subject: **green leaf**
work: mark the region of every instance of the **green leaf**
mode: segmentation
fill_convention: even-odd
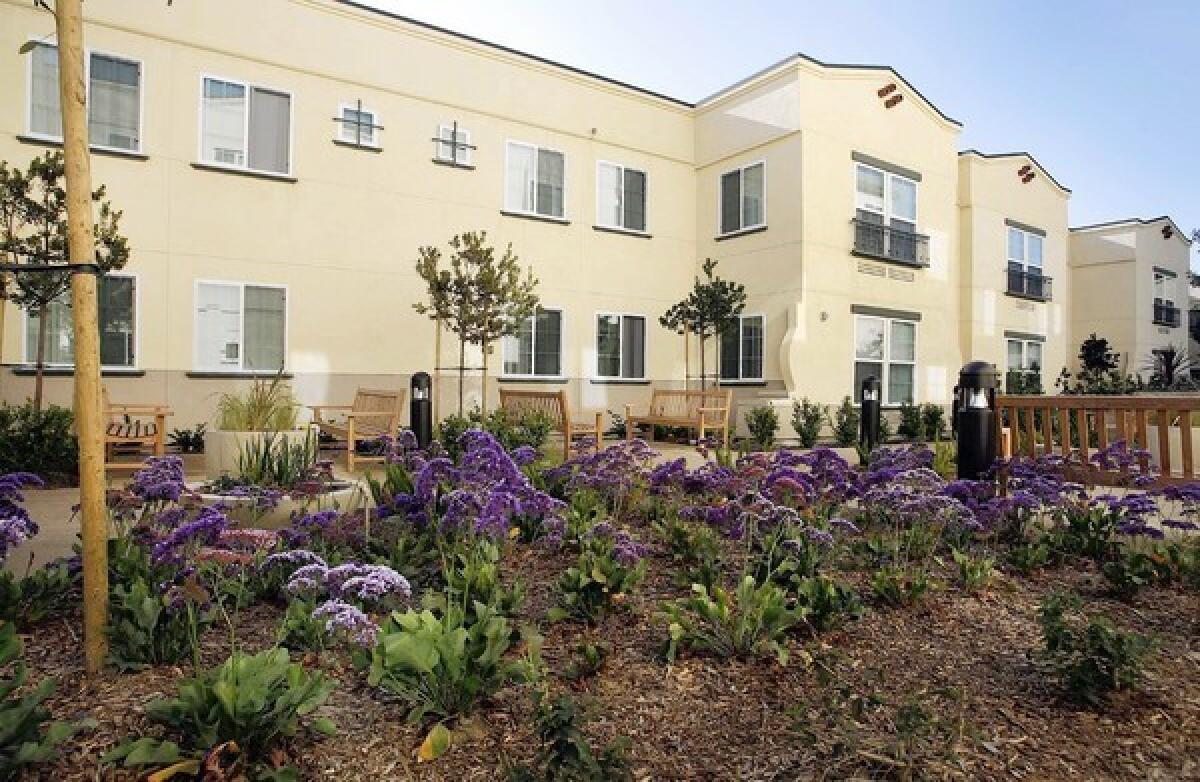
[[[329,736],[336,735],[337,729],[335,724],[329,717],[322,717],[314,720],[311,726],[314,731],[323,735]]]
[[[418,759],[422,762],[432,761],[440,757],[449,749],[452,739],[452,734],[443,724],[438,723],[429,732],[417,751]]]
[[[101,762],[106,764],[120,762],[126,767],[130,767],[142,765],[153,765],[158,766],[176,762],[182,757],[178,745],[173,742],[156,739],[152,737],[143,737],[138,739],[124,742],[103,756]]]

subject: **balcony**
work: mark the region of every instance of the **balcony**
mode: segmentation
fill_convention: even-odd
[[[1170,300],[1155,299],[1153,310],[1153,324],[1174,328],[1180,326],[1181,322],[1180,310]]]
[[[856,218],[852,220],[853,226],[853,253],[858,255],[921,268],[929,266],[929,240],[928,236],[883,225]]]
[[[1031,272],[1018,265],[1010,264],[1007,268],[1007,286],[1006,293],[1012,296],[1045,302],[1052,300],[1052,278],[1043,275],[1039,272]]]

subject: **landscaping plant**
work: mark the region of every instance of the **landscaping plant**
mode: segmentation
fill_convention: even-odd
[[[559,579],[559,605],[549,611],[548,617],[553,621],[570,620],[595,624],[623,602],[642,580],[646,572],[645,547],[622,530],[615,530],[609,522],[602,522],[593,528],[575,565],[569,568]]]
[[[809,401],[806,396],[793,404],[792,426],[798,437],[801,448],[812,448],[816,445],[826,418],[826,412],[824,406]]]
[[[668,636],[664,653],[668,662],[674,662],[680,650],[692,649],[710,653],[720,657],[748,657],[773,654],[782,666],[788,662],[788,652],[783,642],[787,632],[805,618],[803,609],[789,608],[785,592],[773,583],[758,584],[752,576],[744,576],[733,594],[717,585],[711,591],[701,585],[693,585],[691,596],[665,604],[664,613],[668,623]]]
[[[774,408],[769,405],[754,407],[745,414],[745,420],[755,446],[761,450],[769,450],[774,445],[779,426],[778,416]]]
[[[860,412],[855,406],[850,396],[845,396],[841,404],[835,409],[831,422],[832,429],[835,440],[839,447],[851,447],[855,445],[859,436],[860,420]]]
[[[507,774],[510,782],[623,782],[634,779],[625,756],[629,742],[624,738],[596,752],[581,730],[584,719],[575,703],[567,696],[561,695],[551,700],[541,691],[535,697],[537,718],[536,733],[541,746],[533,765],[509,768]]]
[[[858,595],[852,588],[825,575],[816,575],[793,582],[793,592],[801,609],[806,623],[817,633],[827,632],[838,627],[848,619],[856,619],[862,616],[864,608]]]
[[[168,444],[182,453],[188,454],[193,453],[203,453],[205,444],[206,423],[200,422],[193,428],[175,428],[168,435]]]
[[[39,410],[30,401],[18,405],[0,404],[0,474],[14,473],[33,474],[52,485],[76,483],[78,474],[78,445],[74,430],[74,416],[70,409],[52,405]]]
[[[918,441],[924,432],[921,407],[910,400],[906,400],[901,403],[899,411],[900,423],[897,431],[900,437],[908,441]]]
[[[27,688],[28,672],[22,659],[23,645],[11,623],[0,621],[0,782],[20,779],[24,768],[54,759],[58,747],[80,727],[61,722],[50,722],[50,714],[43,704],[53,693],[57,682],[51,678],[43,679],[31,688]],[[11,673],[3,674],[11,665]]]
[[[1045,598],[1040,607],[1040,617],[1047,658],[1056,670],[1068,694],[1074,698],[1096,704],[1102,703],[1112,692],[1134,687],[1141,680],[1145,660],[1156,644],[1150,638],[1118,629],[1105,616],[1084,614],[1078,595],[1057,593]]]
[[[659,319],[660,326],[681,335],[690,334],[698,338],[699,346],[701,386],[707,388],[709,380],[706,370],[706,344],[709,337],[720,336],[725,330],[737,325],[737,319],[744,309],[746,300],[745,286],[722,278],[714,274],[718,261],[707,257],[701,267],[704,277],[695,277],[693,288],[684,299],[672,305]],[[720,346],[722,340],[718,339],[717,367],[721,366]]]
[[[928,403],[921,406],[920,410],[921,426],[922,432],[926,440],[930,442],[935,442],[943,439],[945,428],[945,412],[943,406],[933,403]]]
[[[958,571],[959,584],[966,593],[973,594],[985,589],[990,583],[994,573],[995,560],[990,557],[977,557],[956,548],[952,550],[952,557]]]
[[[299,404],[281,372],[270,378],[255,378],[246,393],[226,392],[219,397],[217,406],[218,428],[224,431],[253,432],[273,432],[288,431],[296,429]]]

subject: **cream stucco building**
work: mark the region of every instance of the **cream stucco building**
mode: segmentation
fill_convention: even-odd
[[[1067,191],[1030,155],[959,152],[960,126],[890,67],[826,64],[798,54],[694,104],[342,0],[218,0],[174,5],[91,0],[86,5],[93,177],[121,210],[133,253],[127,268],[104,282],[103,357],[113,398],[169,403],[179,426],[210,418],[216,394],[283,367],[305,403],[346,401],[356,387],[405,387],[412,373],[437,367],[432,325],[411,307],[424,293],[413,267],[419,245],[443,245],[456,232],[482,229],[534,268],[545,312],[497,349],[489,395],[501,384],[565,387],[579,408],[612,410],[649,398],[648,386],[682,386],[700,363],[657,318],[688,291],[704,257],[719,259],[718,273],[746,284],[749,306],[706,361],[745,400],[800,398],[836,403],[869,374],[882,378],[886,401],[948,402],[960,364],[975,357],[1053,377],[1074,352],[1073,289],[1090,285],[1066,259],[1085,233],[1067,234]],[[55,144],[59,132],[52,19],[24,0],[0,1],[0,158],[19,165]],[[1,356],[0,398],[13,402],[29,395],[34,322],[9,304]],[[51,401],[69,401],[69,312],[50,313]],[[440,381],[444,397],[458,395],[451,372]],[[466,389],[477,400],[481,386],[474,376]],[[457,360],[448,345],[440,364]]]

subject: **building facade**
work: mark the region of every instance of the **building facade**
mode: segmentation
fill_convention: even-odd
[[[263,0],[250,4],[221,0],[173,6],[90,0],[85,9],[93,176],[119,210],[133,251],[127,268],[102,281],[102,358],[114,400],[167,402],[181,427],[210,418],[217,394],[283,368],[304,404],[347,402],[356,387],[406,387],[413,372],[435,371],[444,411],[457,389],[457,349],[448,338],[435,356],[433,323],[412,309],[426,291],[414,268],[418,249],[472,229],[513,250],[536,273],[543,311],[494,350],[487,394],[503,384],[566,388],[577,409],[616,409],[648,399],[648,388],[699,384],[699,346],[659,326],[659,316],[686,294],[706,257],[719,260],[718,273],[747,285],[747,311],[709,347],[705,368],[745,400],[808,398],[835,404],[869,374],[882,378],[886,404],[948,401],[962,362],[982,357],[1005,369],[1055,376],[1073,351],[1075,265],[1068,271],[1068,192],[1029,155],[959,152],[960,126],[889,67],[825,64],[798,54],[694,104],[342,0]],[[20,167],[60,139],[52,18],[23,0],[0,0],[0,82],[11,99],[0,104],[0,158]],[[7,304],[0,350],[0,399],[18,402],[29,395],[38,321]],[[66,404],[70,397],[70,314],[64,305],[47,312],[48,399]],[[473,403],[482,393],[477,371],[464,389]]]

